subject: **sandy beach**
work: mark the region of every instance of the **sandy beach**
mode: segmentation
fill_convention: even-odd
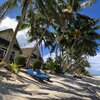
[[[42,82],[38,82],[38,81],[30,77],[30,76],[26,74],[26,70],[24,69],[20,71],[18,75],[11,74],[11,75],[10,79],[9,76],[10,74],[4,69],[0,69],[0,100],[100,100],[100,77],[84,77],[81,79],[74,78],[73,76],[68,74],[64,75],[51,75],[50,74],[51,78],[50,80],[53,82],[48,82],[46,81]],[[13,79],[12,77],[13,75]]]

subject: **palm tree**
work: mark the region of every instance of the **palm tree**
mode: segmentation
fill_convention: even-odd
[[[97,23],[98,21],[92,18],[90,18],[86,16],[81,14],[81,15],[78,13],[76,13],[75,20],[70,22],[70,24],[68,24],[68,29],[66,29],[66,34],[65,32],[64,37],[60,42],[61,45],[62,43],[64,52],[64,58],[66,62],[67,60],[67,63],[69,66],[74,65],[74,69],[77,68],[80,63],[84,60],[83,57],[84,55],[84,57],[89,56],[94,56],[96,55],[96,51],[99,44],[95,41],[98,40],[100,40],[100,35],[94,31],[96,30],[94,29],[99,29],[100,27],[100,26],[97,26]],[[64,42],[65,41],[67,42]]]
[[[8,10],[16,6],[20,3],[20,7],[22,4],[22,11],[20,19],[13,35],[8,48],[7,51],[7,52],[3,60],[4,63],[7,64],[9,63],[9,61],[11,53],[13,46],[14,41],[19,28],[22,23],[24,19],[28,8],[31,9],[32,11],[33,12],[34,12],[33,9],[30,8],[32,8],[36,7],[38,12],[38,9],[44,16],[45,14],[45,16],[48,20],[48,17],[53,19],[53,21],[54,19],[56,23],[61,24],[62,24],[62,21],[60,15],[59,17],[59,13],[61,13],[61,11],[58,6],[56,1],[52,0],[51,1],[49,0],[38,0],[34,1],[30,0],[21,0],[23,1],[18,0],[14,0],[10,1],[12,0],[7,0],[0,8],[0,18],[4,18],[3,17]],[[56,7],[54,9],[54,6],[55,5]],[[53,6],[52,4],[53,4],[55,4]]]
[[[81,57],[84,55],[89,55],[94,56],[96,53],[96,49],[98,46],[98,45],[95,40],[98,39],[100,39],[100,36],[95,32],[93,31],[95,31],[93,27],[97,27],[95,25],[96,25],[95,20],[83,15],[81,15],[79,14],[79,10],[81,10],[81,9],[86,7],[92,4],[95,0],[89,0],[85,2],[81,2],[80,0],[69,0],[65,1],[67,2],[67,7],[66,7],[63,5],[60,6],[63,8],[63,14],[60,16],[64,17],[62,18],[67,21],[67,26],[66,24],[63,28],[63,25],[62,27],[58,25],[57,27],[53,26],[55,27],[56,34],[55,32],[56,38],[55,42],[56,41],[57,41],[52,47],[51,51],[53,52],[57,46],[55,45],[59,44],[61,48],[60,51],[61,53],[62,51],[62,56],[64,52],[64,58],[62,58],[64,62],[67,61],[67,63],[69,66],[70,67],[74,62],[75,68],[79,65],[79,64],[83,62],[84,59]],[[80,17],[76,17],[80,15],[82,17],[78,18]],[[66,65],[63,69],[65,70]],[[86,29],[84,32],[83,30],[86,28]],[[83,23],[83,25],[79,24],[82,23]],[[93,35],[95,36],[91,36],[91,34]],[[86,43],[84,42],[89,41]],[[87,27],[88,25],[90,27]],[[78,21],[79,23],[77,23]],[[87,26],[85,26],[86,24]],[[86,35],[87,33],[87,37]],[[92,22],[89,22],[90,21]],[[93,24],[94,23],[94,26]],[[87,39],[88,38],[90,39]]]

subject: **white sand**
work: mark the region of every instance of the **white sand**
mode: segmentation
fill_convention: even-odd
[[[100,77],[91,77],[93,78],[85,77],[81,78],[83,79],[78,79],[74,78],[70,75],[57,76],[55,75],[50,75],[51,77],[51,81],[54,81],[52,82],[39,82],[35,80],[29,76],[24,72],[24,70],[19,73],[18,76],[17,76],[13,74],[11,75],[16,78],[13,79],[13,78],[8,79],[7,76],[9,77],[9,74],[6,74],[6,77],[5,75],[6,71],[2,70],[0,70],[0,100],[42,100],[48,100],[46,99],[53,100],[51,99],[62,100],[60,99],[65,100],[100,100]]]

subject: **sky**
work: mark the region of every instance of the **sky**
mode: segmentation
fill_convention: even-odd
[[[14,31],[16,27],[18,22],[16,21],[15,16],[20,14],[20,10],[18,8],[16,9],[15,7],[15,9],[9,12],[0,24],[0,30],[9,29],[7,28],[12,28]],[[97,55],[94,57],[89,57],[88,60],[90,63],[91,67],[92,68],[88,69],[91,74],[94,75],[100,75],[100,47],[98,47]],[[96,2],[91,6],[86,8],[80,12],[80,13],[84,14],[93,18],[100,19],[100,15],[99,11],[100,7],[100,0],[96,0]],[[34,45],[34,43],[30,43],[30,45],[27,41],[27,29],[26,29],[24,30],[23,30],[19,32],[18,33],[16,37],[18,41],[21,48],[29,47],[33,47]],[[53,58],[55,57],[55,53],[50,54],[52,55],[49,54],[49,50],[43,47],[43,57],[45,62],[47,58],[51,56]],[[5,1],[7,0],[0,0],[0,7]],[[100,30],[97,30],[98,33],[100,33]],[[53,30],[50,28],[49,26],[49,30]]]

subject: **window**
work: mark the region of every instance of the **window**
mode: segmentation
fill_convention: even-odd
[[[13,60],[15,56],[15,52],[13,51],[11,54],[11,55],[10,59]]]
[[[0,51],[0,58],[3,58],[4,56],[4,50],[2,48]]]

